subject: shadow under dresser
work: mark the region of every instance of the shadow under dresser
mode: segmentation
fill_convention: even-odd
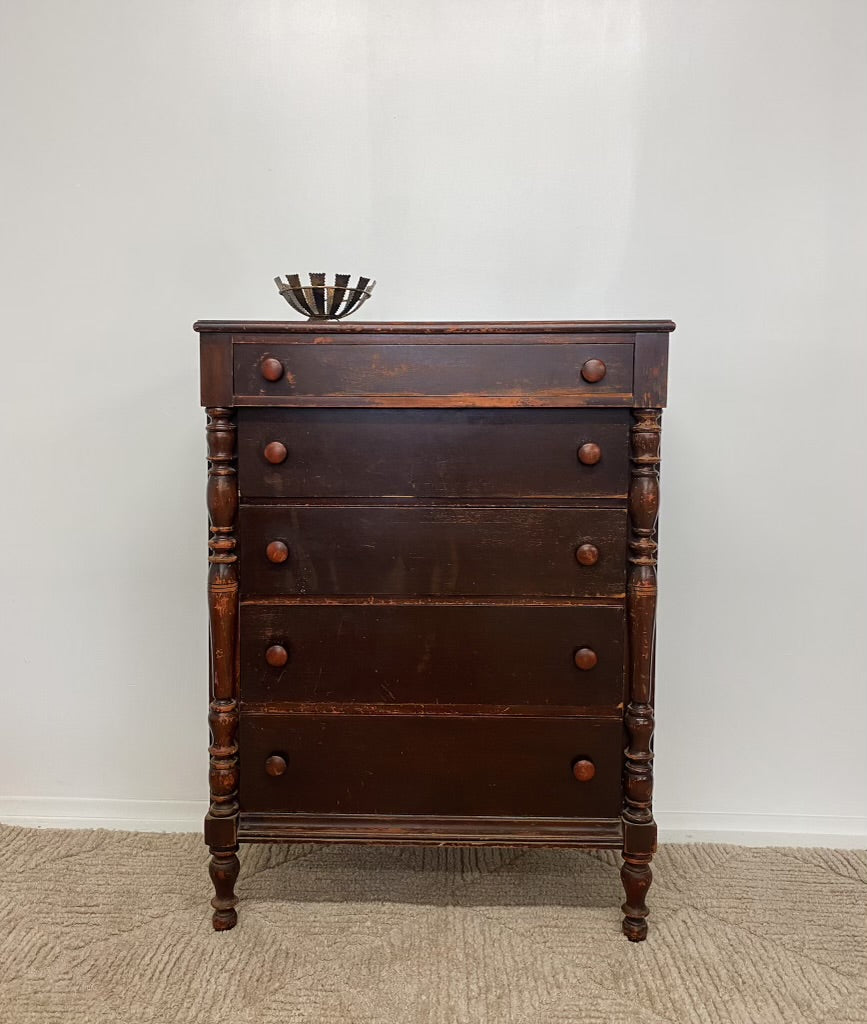
[[[658,486],[661,408],[665,406],[669,321],[624,322],[424,323],[201,322],[194,327],[200,333],[202,401],[207,410],[210,646],[210,810],[205,820],[216,930],[235,926],[239,842],[342,842],[567,846],[622,849],[623,931],[632,941],[644,939],[656,830],[651,807]]]

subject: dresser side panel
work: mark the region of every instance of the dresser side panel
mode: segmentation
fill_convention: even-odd
[[[200,334],[200,383],[201,405],[205,407],[231,407],[233,403],[233,372],[232,339],[229,334]]]
[[[667,403],[667,387],[669,335],[665,333],[639,333],[635,335],[633,385],[633,406],[640,408],[664,408]]]

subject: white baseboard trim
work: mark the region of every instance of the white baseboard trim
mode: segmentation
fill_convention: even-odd
[[[748,846],[807,847],[824,847],[840,849],[867,849],[867,817],[838,817],[819,815],[796,815],[708,812],[687,812],[657,811],[655,815],[658,823],[661,842],[676,843],[724,843]]]
[[[687,812],[657,811],[661,842],[673,843],[724,843],[749,846],[820,847],[867,849],[867,817],[798,816],[771,814],[738,814],[714,812]],[[0,797],[0,823],[28,827],[75,828],[96,828],[156,832],[200,832],[207,807],[206,801],[153,801],[86,798]]]
[[[82,829],[102,828],[106,829],[155,832],[190,832],[201,831],[208,805],[207,801],[169,801],[121,800],[94,798],[0,797],[0,822],[19,826]]]

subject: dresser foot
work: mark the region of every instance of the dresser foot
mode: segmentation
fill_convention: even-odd
[[[651,864],[652,854],[623,854],[624,862],[621,869],[621,878],[627,899],[622,906],[624,917],[622,924],[623,933],[632,942],[642,941],[647,938],[648,927],[646,919],[649,912],[645,902],[645,897],[652,880]]]
[[[209,866],[209,873],[215,889],[215,896],[211,902],[214,912],[212,920],[214,929],[218,931],[229,930],[237,924],[237,913],[235,909],[238,901],[234,891],[234,886],[240,870],[240,863],[235,850],[211,850],[212,855]]]

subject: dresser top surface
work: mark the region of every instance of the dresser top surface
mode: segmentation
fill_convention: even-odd
[[[518,333],[524,335],[538,334],[540,343],[547,334],[648,334],[669,333],[675,330],[675,322],[668,320],[622,320],[541,321],[399,322],[273,321],[201,320],[194,323],[194,330],[200,333],[265,334],[271,333],[356,334],[412,334],[429,335],[472,334],[501,334]]]

